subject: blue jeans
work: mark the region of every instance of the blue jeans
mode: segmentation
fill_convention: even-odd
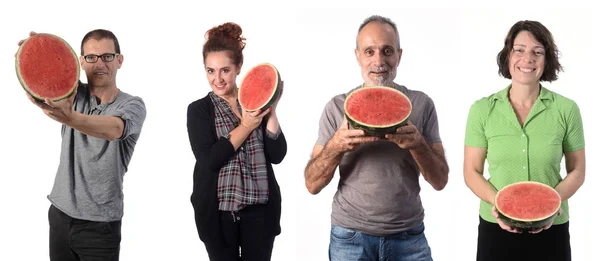
[[[425,228],[423,222],[420,225],[403,232],[387,236],[374,236],[362,233],[354,230],[333,225],[331,227],[329,251],[329,259],[332,261],[391,261],[395,260],[420,261],[432,261],[431,251],[424,233]]]

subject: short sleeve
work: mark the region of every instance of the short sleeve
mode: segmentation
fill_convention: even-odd
[[[318,136],[316,144],[324,146],[334,135],[336,131],[339,127],[339,122],[342,122],[343,113],[337,112],[338,108],[335,102],[335,98],[333,98],[325,106],[320,119],[319,123]]]
[[[465,145],[473,147],[487,148],[487,139],[485,135],[485,116],[487,113],[485,104],[486,100],[481,100],[474,103],[470,108],[468,115],[466,127],[465,138]]]
[[[131,97],[121,105],[112,115],[120,117],[124,123],[124,127],[123,134],[118,140],[122,140],[132,135],[139,135],[146,117],[146,109],[145,104],[141,98],[137,97]]]
[[[579,150],[585,147],[584,133],[582,119],[578,105],[574,102],[573,105],[566,115],[567,130],[563,142],[563,152],[569,152]]]
[[[437,113],[434,102],[431,98],[427,97],[427,101],[424,116],[424,122],[422,135],[428,143],[441,143],[441,140],[439,132],[439,125],[438,120]]]

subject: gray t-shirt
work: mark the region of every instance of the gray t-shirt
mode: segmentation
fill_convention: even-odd
[[[333,197],[331,220],[332,224],[357,230],[370,235],[381,236],[398,233],[420,224],[424,218],[424,210],[420,199],[419,170],[409,151],[399,147],[394,143],[386,141],[377,141],[367,144],[363,144],[356,150],[344,154],[339,166],[340,178],[337,191]],[[408,96],[412,103],[413,107],[409,120],[414,124],[429,144],[442,142],[439,136],[437,115],[434,104],[431,98],[421,91],[410,90],[403,86],[396,84],[396,88]],[[343,105],[347,94],[338,94],[327,103],[321,116],[317,144],[324,145],[331,139],[339,127],[344,117]]]
[[[120,90],[115,100],[109,103],[98,104],[95,96],[91,95],[87,85],[81,83],[73,105],[74,110],[84,114],[91,115],[119,116],[124,122],[123,136],[113,141],[86,135],[66,125],[62,125],[62,139],[60,161],[52,190],[48,198],[53,205],[71,217],[86,220],[105,222],[120,220],[123,215],[123,178],[125,174],[146,117],[146,108],[142,99],[128,94]]]

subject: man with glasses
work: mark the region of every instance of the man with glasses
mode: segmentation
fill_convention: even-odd
[[[70,97],[57,102],[49,100],[38,102],[29,95],[30,101],[38,106],[51,118],[62,124],[62,139],[60,161],[52,190],[48,197],[51,203],[48,215],[50,228],[49,237],[50,260],[68,261],[73,260],[118,260],[121,240],[121,220],[123,216],[123,177],[126,172],[146,117],[146,108],[142,99],[122,91],[116,86],[116,74],[124,59],[116,36],[108,30],[99,29],[87,33],[82,40],[80,62],[87,78],[88,84],[80,82],[76,92]]]

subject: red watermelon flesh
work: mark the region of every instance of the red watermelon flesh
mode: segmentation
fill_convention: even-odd
[[[551,187],[531,182],[524,182],[522,183],[510,185],[501,190],[497,196],[496,203],[497,209],[505,215],[513,219],[522,220],[534,220],[543,219],[556,213],[561,203],[561,199],[557,192],[553,189]]]
[[[281,91],[281,79],[278,71],[272,64],[264,63],[255,66],[248,71],[241,83],[238,96],[239,101],[242,107],[247,111],[265,110],[275,102]]]
[[[360,89],[353,93],[346,101],[346,112],[355,120],[367,126],[383,127],[397,124],[407,119],[412,110],[412,106],[409,99],[397,90],[387,87],[362,87],[365,89]]]
[[[80,67],[77,56],[71,47],[62,39],[56,36],[49,34],[37,34],[25,40],[20,47],[16,56],[16,65],[17,75],[23,88],[35,98],[39,100],[46,98],[57,100],[67,97],[71,94],[78,84]]]

